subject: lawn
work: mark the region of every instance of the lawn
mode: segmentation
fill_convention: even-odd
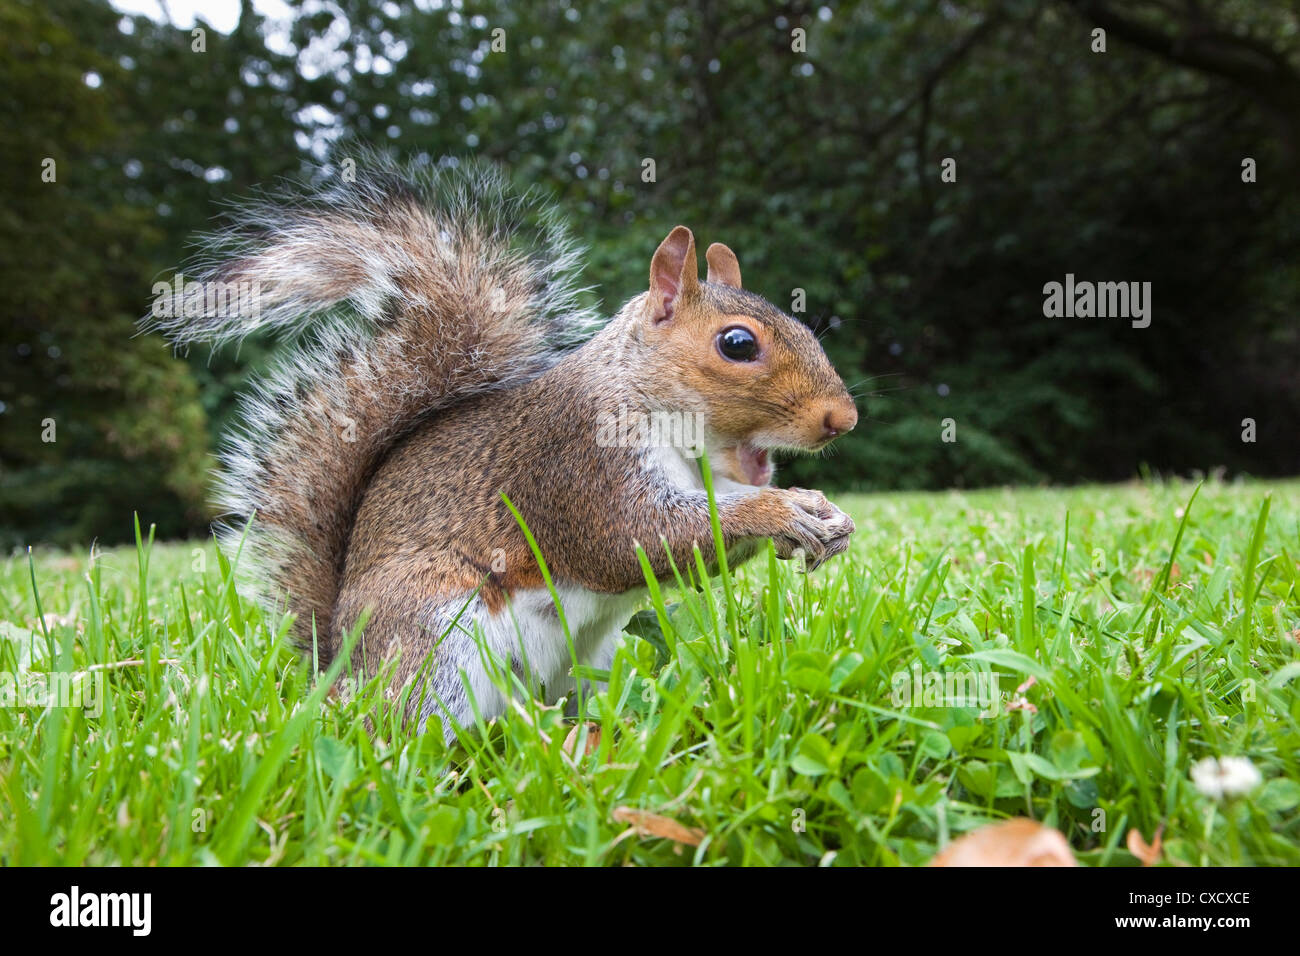
[[[282,639],[288,621],[263,614],[236,591],[228,566],[209,542],[147,544],[97,554],[37,551],[0,562],[0,862],[11,864],[694,864],[919,865],[960,834],[988,822],[1023,815],[1060,829],[1084,865],[1137,865],[1127,846],[1130,829],[1149,842],[1162,827],[1162,863],[1300,865],[1300,483],[1152,483],[1070,489],[832,496],[859,524],[850,553],[807,576],[763,556],[707,589],[665,587],[633,621],[604,691],[583,701],[584,722],[530,702],[448,751],[436,730],[419,737],[401,732],[393,706],[372,684],[346,701],[328,693]],[[1218,800],[1199,789],[1190,772],[1203,757],[1247,757],[1262,779],[1248,794]],[[61,693],[82,706],[43,707],[41,690]]]

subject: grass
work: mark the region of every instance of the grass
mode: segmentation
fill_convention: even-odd
[[[586,721],[566,719],[562,709],[528,704],[449,752],[438,734],[404,735],[377,684],[340,701],[282,641],[288,622],[262,613],[236,592],[228,566],[209,543],[155,544],[88,554],[15,554],[0,563],[0,707],[0,862],[23,864],[922,864],[950,839],[989,821],[1025,815],[1059,828],[1085,865],[1135,865],[1125,841],[1131,828],[1150,840],[1162,826],[1165,863],[1300,865],[1300,483],[1169,485],[836,497],[859,523],[851,553],[804,577],[768,555],[704,590],[665,588],[637,618],[609,674],[608,690],[585,700]],[[1196,790],[1188,771],[1200,758],[1247,756],[1264,780],[1250,795],[1218,803]],[[71,676],[87,707],[43,707],[34,694],[49,672]],[[973,680],[996,681],[998,701],[971,699]]]

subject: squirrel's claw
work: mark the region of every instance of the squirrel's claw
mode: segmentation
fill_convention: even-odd
[[[793,488],[785,492],[791,510],[791,519],[788,525],[772,535],[778,556],[784,559],[790,559],[802,554],[799,570],[806,572],[813,571],[831,558],[846,551],[855,526],[851,518],[817,491]]]

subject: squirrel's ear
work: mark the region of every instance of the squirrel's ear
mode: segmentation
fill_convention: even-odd
[[[736,288],[742,288],[741,274],[736,254],[727,246],[720,243],[712,243],[706,251],[706,260],[708,264],[708,269],[706,281]]]
[[[677,303],[692,298],[698,294],[698,270],[693,235],[689,229],[679,225],[672,230],[659,246],[651,260],[649,298],[652,319],[656,322],[668,321],[673,316]]]

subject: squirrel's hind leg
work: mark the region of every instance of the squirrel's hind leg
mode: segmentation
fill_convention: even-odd
[[[457,725],[467,730],[475,726],[475,712],[487,723],[505,712],[512,662],[509,653],[502,655],[494,640],[494,617],[478,596],[467,602],[452,602],[441,605],[431,614],[432,626],[420,629],[426,634],[436,635],[425,659],[415,662],[418,669],[407,678],[418,685],[412,689],[411,704],[417,715],[418,732],[424,732],[428,719],[436,714],[442,720],[445,742],[455,743]],[[412,641],[406,652],[426,650],[426,641]]]
[[[554,692],[568,679],[572,657],[564,631],[546,590],[519,592],[504,605],[490,610],[478,596],[465,605],[443,605],[438,612],[441,637],[424,681],[424,694],[419,703],[420,728],[435,713],[442,717],[447,743],[455,741],[455,725],[472,729],[476,713],[486,723],[506,713],[510,700],[543,695],[549,702],[560,695]]]

